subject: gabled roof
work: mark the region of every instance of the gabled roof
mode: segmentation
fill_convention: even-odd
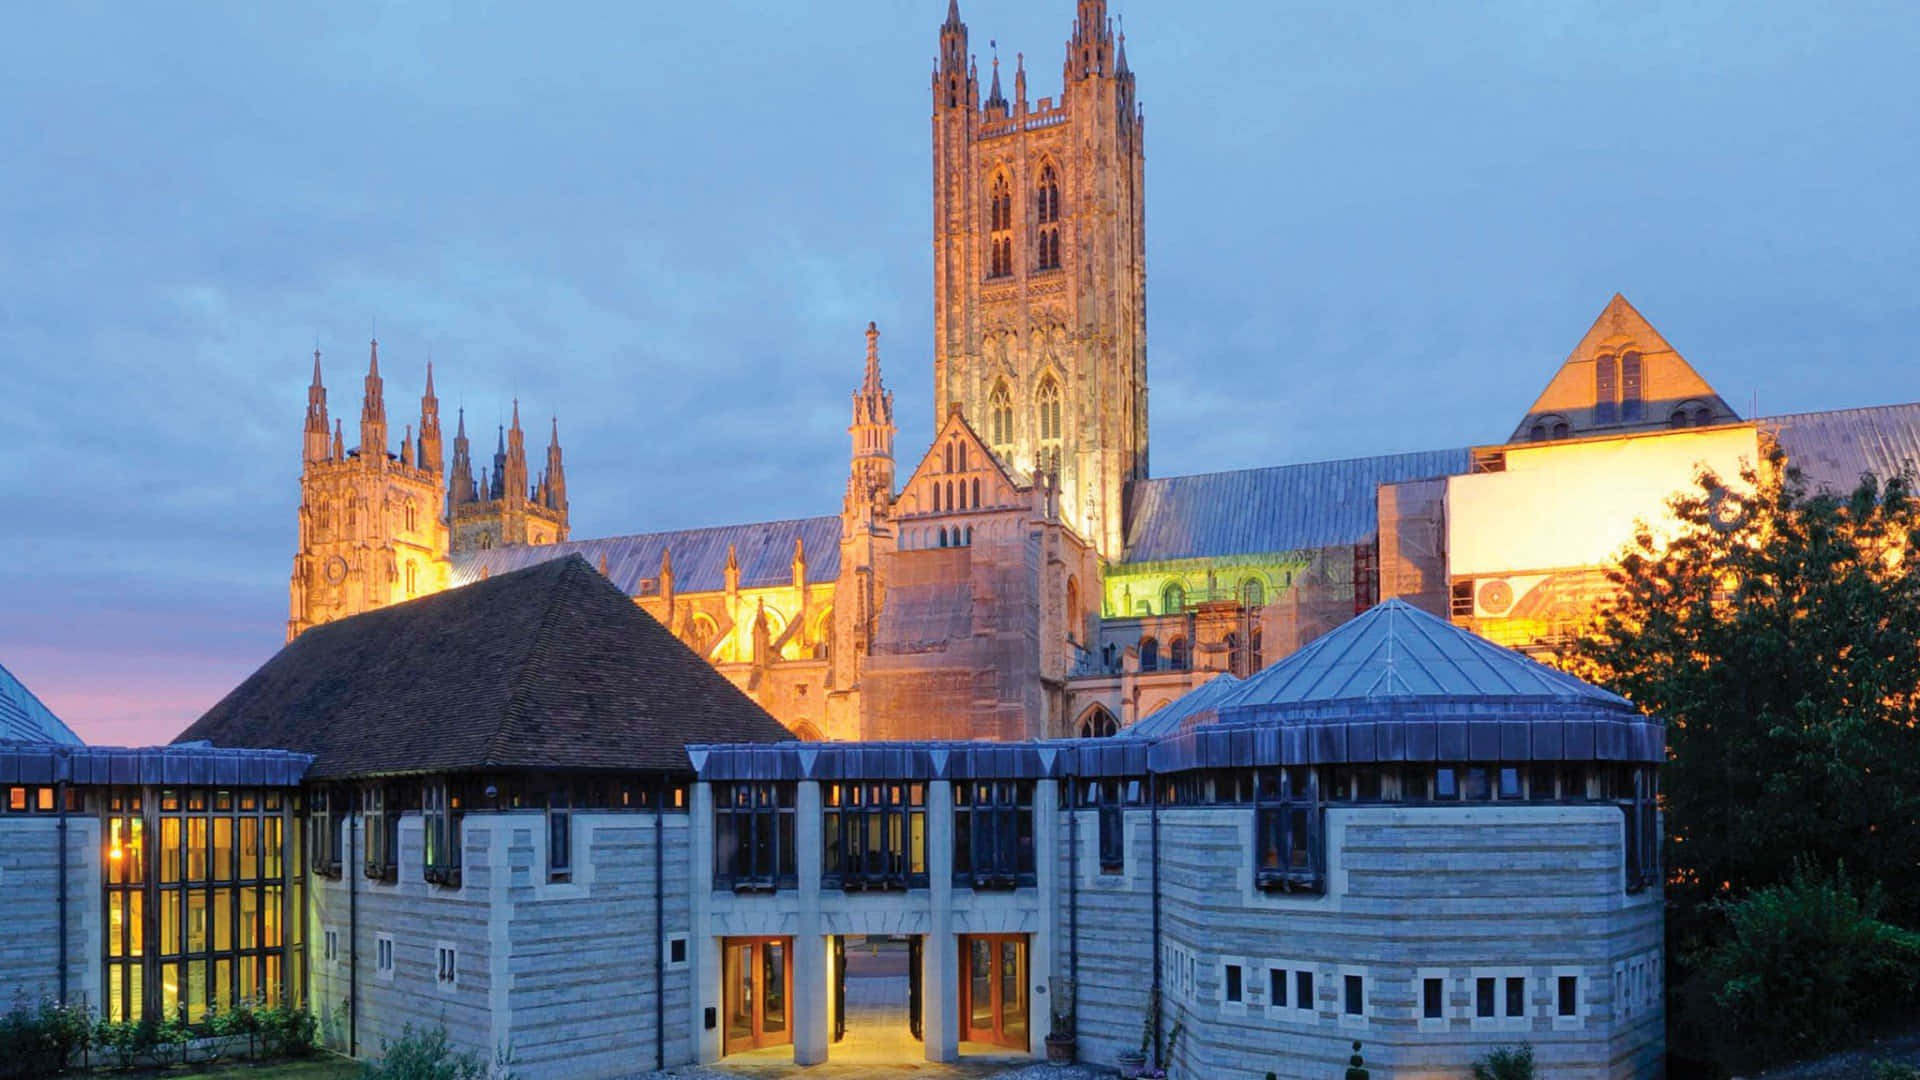
[[[1690,416],[1703,407],[1708,413],[1707,422],[1721,423],[1740,419],[1718,393],[1623,296],[1616,293],[1523,417],[1508,441],[1529,441],[1534,424],[1566,422],[1570,434],[1667,427],[1675,408],[1684,408]],[[1596,414],[1597,393],[1596,364],[1601,355],[1618,358],[1629,351],[1641,355],[1640,416],[1631,418],[1618,413],[1610,419]],[[1620,393],[1618,380],[1625,376],[1615,366],[1616,394]]]
[[[1920,474],[1920,403],[1781,415],[1760,419],[1759,426],[1776,438],[1790,465],[1799,468],[1811,486],[1828,488],[1843,494],[1853,489],[1863,473],[1870,472],[1882,480],[1906,470]]]
[[[1398,705],[1462,705],[1477,707],[1501,703],[1548,704],[1631,713],[1634,707],[1625,699],[1446,622],[1397,599],[1390,599],[1332,630],[1280,662],[1243,680],[1237,690],[1214,706],[1223,722],[1323,713],[1323,706],[1360,707],[1375,715]]]
[[[949,439],[957,438],[966,443],[969,449],[968,468],[973,470],[975,459],[985,463],[985,467],[998,474],[1007,485],[1017,491],[1030,486],[1021,483],[1005,466],[967,420],[962,409],[955,403],[936,432],[925,454],[905,482],[900,485],[902,495],[912,487],[915,480],[944,470],[945,448]]]
[[[1274,553],[1355,544],[1372,538],[1377,531],[1377,490],[1381,485],[1462,474],[1470,469],[1470,451],[1460,448],[1142,480],[1133,483],[1124,563]]]
[[[452,582],[463,585],[578,553],[597,569],[605,559],[607,576],[628,596],[642,595],[642,582],[658,580],[663,554],[670,551],[676,593],[723,590],[729,548],[738,552],[741,588],[754,588],[791,584],[795,540],[802,541],[807,562],[806,579],[809,584],[831,582],[839,576],[841,519],[832,516],[653,533],[543,545],[517,545],[457,554],[452,559]]]
[[[0,668],[0,741],[80,745],[82,740],[2,665]]]
[[[773,742],[792,738],[782,726],[576,554],[452,590],[312,628],[298,637],[184,732],[175,742],[204,740],[218,747],[273,747],[315,755],[311,777],[512,769],[686,771],[688,742]]]

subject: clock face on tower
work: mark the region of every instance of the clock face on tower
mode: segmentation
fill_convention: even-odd
[[[336,555],[326,563],[326,577],[330,583],[337,585],[344,581],[349,567],[344,557]]]

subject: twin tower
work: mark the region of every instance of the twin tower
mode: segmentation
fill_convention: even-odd
[[[442,433],[430,362],[427,367],[417,435],[409,424],[396,454],[391,452],[377,342],[373,341],[364,386],[358,445],[348,450],[339,420],[330,427],[320,354],[316,349],[305,423],[298,547],[291,576],[288,641],[313,626],[447,588],[450,553],[511,543],[552,543],[568,539],[568,508],[562,456],[555,423],[544,472],[531,486],[517,401],[510,429],[502,429],[492,468],[475,478],[462,414],[454,441],[451,478],[443,476]]]

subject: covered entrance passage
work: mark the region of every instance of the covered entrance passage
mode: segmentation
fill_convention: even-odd
[[[791,1015],[792,981],[792,943],[790,937],[764,938],[724,938],[722,970],[725,1014],[723,1037],[725,1054],[766,1047],[790,1044],[793,1040]]]
[[[833,996],[830,1008],[833,1041],[829,1059],[845,1063],[886,1063],[922,1060],[921,938],[917,937],[847,935],[829,938]]]
[[[1030,1047],[1028,983],[1028,940],[1026,935],[981,935],[960,937],[960,1014],[963,1040],[1027,1051]]]

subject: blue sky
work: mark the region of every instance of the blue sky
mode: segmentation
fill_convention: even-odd
[[[528,417],[560,416],[577,537],[834,512],[845,477],[847,396],[859,379],[865,322],[878,319],[907,454],[930,430],[929,80],[943,0],[696,4],[32,5],[11,12],[0,66],[0,658],[91,742],[167,740],[282,644],[305,385],[317,337],[337,414],[352,418],[374,319],[397,433],[431,351],[444,408],[489,431],[517,394]],[[1920,168],[1920,17],[1906,4],[1496,2],[1448,5],[1135,0],[1120,5],[1147,115],[1152,462],[1160,475],[1500,440],[1614,291],[1622,291],[1737,408],[1781,412],[1920,399],[1912,324],[1920,246],[1912,180]],[[1057,93],[1071,0],[962,0],[978,54],[1026,52],[1033,97]]]

